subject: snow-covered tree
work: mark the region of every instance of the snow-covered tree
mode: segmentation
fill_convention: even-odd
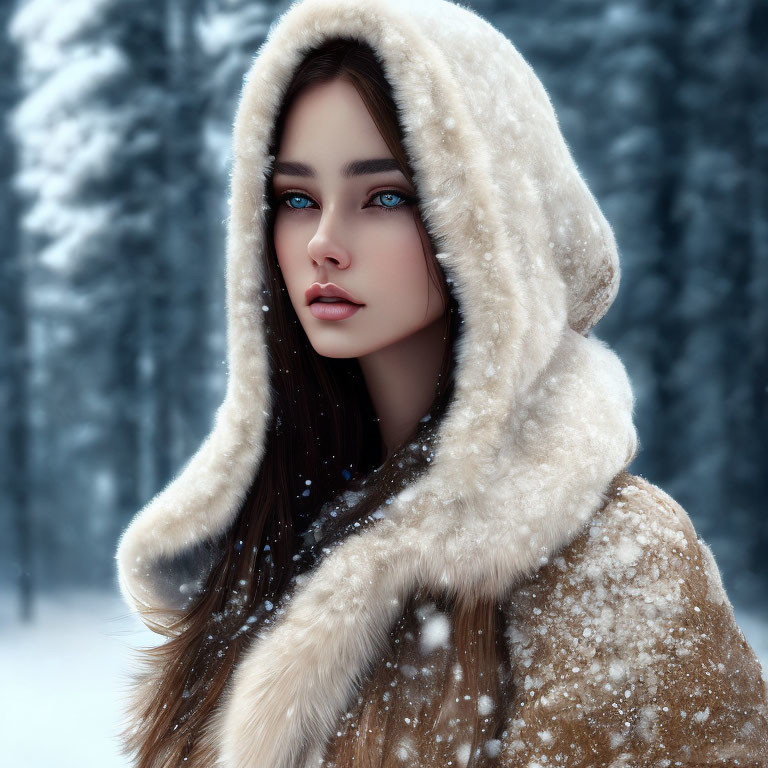
[[[0,123],[0,232],[4,235],[0,239],[0,410],[3,414],[0,434],[0,529],[8,532],[0,541],[0,581],[12,580],[17,587],[22,617],[31,618],[32,586],[32,532],[29,523],[30,487],[28,480],[28,444],[30,429],[30,417],[27,394],[29,382],[27,360],[28,348],[27,327],[29,316],[26,305],[27,294],[24,268],[18,242],[18,210],[17,198],[11,184],[16,161],[14,144],[8,131],[7,120]],[[16,49],[6,42],[0,46],[0,115],[6,115],[17,100],[16,81]],[[0,30],[5,30],[13,6],[0,4]]]
[[[110,551],[128,512],[136,508],[141,495],[139,460],[142,431],[139,393],[150,389],[151,365],[143,340],[149,315],[146,307],[154,290],[162,290],[154,273],[162,243],[157,233],[163,207],[160,124],[165,112],[163,27],[149,0],[126,4],[110,0],[28,0],[20,5],[10,22],[9,35],[19,50],[19,89],[22,97],[10,120],[19,156],[15,187],[25,204],[21,225],[30,322],[31,405],[34,436],[31,446],[38,567],[43,581],[75,575],[113,580],[111,562],[87,553]]]
[[[220,258],[211,258],[209,266],[210,308],[209,339],[211,356],[221,360],[217,375],[210,376],[209,382],[211,397],[217,404],[222,398],[226,382],[223,357],[225,353],[224,256],[225,225],[228,214],[228,187],[232,161],[232,124],[243,78],[276,15],[285,7],[286,3],[264,2],[253,3],[248,0],[205,0],[195,23],[195,35],[202,63],[199,82],[205,106],[202,128],[204,157],[203,162],[210,176],[210,184],[205,191],[212,251]]]

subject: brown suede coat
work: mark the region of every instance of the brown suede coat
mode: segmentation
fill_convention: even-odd
[[[501,738],[480,739],[483,764],[511,768],[544,768],[552,765],[573,768],[622,768],[768,765],[768,692],[760,663],[737,624],[709,548],[697,536],[686,513],[670,496],[643,478],[623,471],[613,481],[608,502],[588,523],[582,533],[531,578],[516,586],[505,605],[511,677],[504,685],[509,694]],[[392,752],[410,766],[460,766],[465,762],[471,734],[455,713],[442,711],[436,723],[422,721],[446,675],[451,675],[456,661],[451,640],[425,650],[422,627],[433,634],[435,621],[450,621],[429,595],[420,594],[392,633],[390,652],[379,661],[391,664],[393,691],[413,707],[408,720],[378,736],[381,749]],[[361,687],[356,706],[341,717],[337,734],[361,727],[360,712],[372,693],[370,681]],[[416,750],[414,733],[426,729],[434,734],[428,753],[422,736]],[[337,737],[329,742],[324,756],[328,766],[335,765]],[[496,702],[480,702],[489,711]]]

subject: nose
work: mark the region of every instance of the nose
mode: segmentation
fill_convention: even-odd
[[[327,208],[322,214],[316,231],[308,244],[308,255],[319,267],[328,259],[334,261],[339,268],[345,268],[349,265],[350,259],[349,251],[342,244],[339,237],[340,223],[335,215]]]

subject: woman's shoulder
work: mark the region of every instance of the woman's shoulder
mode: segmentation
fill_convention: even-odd
[[[733,611],[711,548],[698,535],[686,510],[664,490],[641,476],[624,471],[616,476],[607,490],[605,502],[574,540],[557,554],[533,579],[544,588],[543,595],[553,590],[560,594],[580,594],[582,604],[590,600],[593,612],[600,605],[608,605],[615,619],[623,623],[627,634],[618,637],[633,645],[642,645],[642,641],[632,636],[642,627],[647,641],[653,635],[667,646],[673,646],[677,657],[682,658],[701,639],[735,632],[743,641],[743,635],[733,619]],[[687,628],[709,628],[703,635],[684,636]],[[671,638],[668,628],[675,625]]]
[[[576,615],[586,621],[590,613],[608,604],[614,617],[623,614],[636,623],[664,618],[678,620],[688,613],[698,614],[709,610],[709,606],[730,605],[712,551],[699,537],[687,513],[670,495],[643,477],[623,471],[616,476],[606,491],[604,502],[571,542],[551,557],[548,563],[515,591],[515,598],[536,595],[537,600],[554,601],[563,608],[563,597],[579,595],[580,608]]]
[[[633,533],[642,537],[641,542],[648,537],[660,545],[674,543],[685,548],[690,542],[699,541],[697,534],[686,510],[671,496],[661,488],[640,475],[632,474],[625,470],[617,474],[607,490],[605,504],[596,514],[590,524],[602,527],[610,534],[621,536]]]
[[[536,751],[527,752],[548,719],[564,717],[608,763],[623,756],[652,763],[667,760],[708,764],[710,760],[744,760],[731,764],[764,765],[755,758],[768,752],[768,692],[760,663],[737,624],[710,549],[697,535],[685,510],[665,492],[644,478],[623,471],[613,480],[605,501],[578,537],[511,595],[509,633],[511,655],[521,696],[511,732],[510,749],[535,760]]]
[[[610,494],[606,505],[608,509],[630,507],[645,518],[650,518],[663,527],[668,526],[685,533],[686,538],[698,539],[693,525],[687,512],[676,500],[660,487],[640,475],[635,475],[625,470],[617,474],[610,486]]]
[[[718,604],[728,601],[714,556],[708,545],[699,537],[687,512],[672,496],[642,476],[624,471],[618,473],[607,490],[605,502],[580,533],[554,560],[556,566],[568,561],[571,565],[586,567],[594,577],[595,566],[601,569],[604,577],[628,580],[650,577],[657,586],[666,581],[683,588],[682,579],[690,589],[672,589],[682,602],[696,594]],[[669,601],[671,606],[680,606],[680,600]]]
[[[685,509],[666,492],[641,476],[621,471],[606,490],[604,502],[570,543],[552,556],[548,564],[534,575],[531,582],[542,587],[544,594],[557,585],[559,590],[593,590],[600,584],[614,598],[636,595],[641,603],[634,601],[629,607],[649,613],[651,604],[660,612],[673,613],[681,611],[694,596],[720,605],[727,601],[719,571],[709,546],[699,538]]]

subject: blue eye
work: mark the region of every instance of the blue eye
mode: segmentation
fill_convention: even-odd
[[[288,193],[281,198],[281,202],[285,200],[286,204],[289,200],[302,200],[305,202],[309,202],[308,198],[303,195],[295,193]],[[304,209],[307,206],[297,206],[295,209],[293,205],[288,205],[288,207],[293,209],[300,210]]]
[[[377,193],[370,199],[381,198],[382,200],[385,198],[398,198],[403,201],[402,206],[401,204],[391,205],[384,204],[380,206],[373,206],[376,207],[382,207],[386,209],[393,209],[401,207],[405,204],[406,198],[402,195],[393,190],[387,190],[382,192]]]
[[[373,195],[365,207],[379,208],[387,211],[396,210],[407,206],[413,203],[413,199],[402,194],[394,190],[384,190]],[[308,197],[301,193],[293,192],[288,192],[279,197],[279,203],[284,203],[289,210],[308,210],[312,202]],[[371,201],[379,198],[382,200],[382,204],[371,204]],[[302,205],[293,205],[296,201],[305,203]],[[388,204],[385,200],[393,201],[394,198],[394,204]]]

